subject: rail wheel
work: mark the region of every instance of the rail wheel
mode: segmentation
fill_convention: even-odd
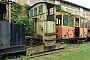
[[[1,54],[0,56],[0,60],[3,60],[3,58]]]

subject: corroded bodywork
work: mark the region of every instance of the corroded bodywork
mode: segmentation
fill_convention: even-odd
[[[87,23],[87,19],[83,18],[81,18],[80,23],[80,31],[79,35],[80,33],[79,37],[82,38],[87,38],[88,34],[88,30]]]
[[[35,4],[30,8],[30,13],[29,11],[30,15],[29,13],[30,19],[31,20],[33,21],[34,32],[33,30],[34,34],[33,33],[34,37],[34,40],[33,38],[34,44],[32,45],[36,44],[37,45],[38,44],[39,46],[43,45],[41,46],[43,47],[36,47],[36,49],[41,49],[38,51],[33,50],[36,52],[32,52],[32,51],[34,48],[33,46],[31,50],[28,48],[26,51],[29,53],[37,53],[43,51],[48,51],[56,49],[63,48],[67,45],[63,44],[65,43],[57,42],[57,38],[56,35],[57,37],[56,28],[56,8],[55,4],[53,4],[45,2],[40,2]],[[41,44],[37,43],[37,42],[41,42]]]
[[[25,29],[21,26],[17,24],[13,23],[10,23],[6,21],[0,21],[0,55],[2,55],[8,53],[8,54],[13,53],[21,52],[25,52]],[[22,32],[23,32],[23,33],[22,34]]]
[[[55,25],[55,15],[52,15],[56,13],[56,11],[55,11],[55,5],[54,4],[50,4],[50,3],[41,3],[39,4],[37,3],[36,5],[33,6],[33,7],[31,7],[30,11],[34,11],[34,12],[32,12],[32,14],[30,13],[30,16],[32,21],[32,20],[36,18],[36,21],[34,21],[34,32],[35,32],[36,37],[35,38],[42,39],[44,44],[47,46],[47,45],[54,45],[56,41],[56,34],[55,33],[56,33],[56,27],[55,26],[57,26]],[[50,11],[51,8],[53,11],[52,11],[53,14],[50,14],[51,12]],[[37,36],[41,36],[41,38],[38,38]],[[35,8],[37,10],[35,14]],[[47,10],[49,10],[47,11]],[[48,12],[46,13],[46,12]],[[51,5],[52,5],[52,6]],[[38,11],[38,12],[37,12]],[[48,14],[47,14],[48,13]]]
[[[56,25],[57,37],[59,39],[65,40],[66,39],[78,39],[76,38],[82,39],[86,39],[88,34],[87,21],[87,19],[76,15],[70,14],[71,13],[57,11],[56,14],[56,19],[57,17],[56,21]]]
[[[56,30],[55,26],[55,22],[53,21],[44,21],[40,22],[41,21],[37,22],[36,23],[36,34],[42,36],[43,43],[44,41],[46,46],[47,45],[49,44],[52,45],[50,44],[55,44],[56,40],[56,35],[55,32],[56,32],[55,28]],[[37,38],[37,37],[36,36],[36,38]],[[48,40],[49,40],[49,41],[48,42]]]
[[[56,13],[56,17],[59,18],[57,24],[56,22],[57,27],[56,25],[57,35],[58,39],[67,39],[74,38],[74,21],[71,22],[72,25],[70,27],[70,22],[69,17],[70,15],[66,13],[57,11]],[[64,23],[65,22],[64,15],[66,15],[68,17],[66,21],[68,22]],[[75,18],[71,19],[74,20],[74,19]],[[61,16],[61,17],[60,18],[60,16]],[[61,21],[61,22],[60,23],[60,21]],[[66,24],[68,25],[65,25]]]
[[[15,23],[8,23],[11,22],[11,4],[14,2],[8,1],[10,2],[6,1],[0,1],[0,60],[1,60],[1,55],[6,54],[14,53],[21,52],[25,52],[25,29],[19,25]]]

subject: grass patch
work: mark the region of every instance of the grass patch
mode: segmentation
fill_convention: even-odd
[[[28,56],[24,57],[26,56],[21,56],[22,60],[90,60],[90,56],[89,58],[90,54],[90,44],[84,44],[80,46],[76,46],[70,49],[65,50],[62,52],[58,52],[54,54],[42,56],[33,58],[31,58]]]

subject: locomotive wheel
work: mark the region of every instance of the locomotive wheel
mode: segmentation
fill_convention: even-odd
[[[26,54],[31,54],[29,55],[39,53],[47,51],[53,51],[51,50],[61,49],[66,47],[66,44],[62,42],[63,43],[56,43],[56,45],[50,46],[45,46],[44,44],[37,46],[33,47],[35,46],[31,47],[27,47],[26,50]]]
[[[3,56],[1,54],[0,56],[0,60],[3,60]]]
[[[33,46],[33,39],[30,39],[29,42],[29,46]]]
[[[83,44],[85,41],[86,40],[77,40],[77,44]]]

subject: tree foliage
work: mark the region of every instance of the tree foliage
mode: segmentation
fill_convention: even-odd
[[[29,14],[29,10],[27,9],[31,6],[25,4],[25,6],[20,5],[19,3],[15,3],[13,4],[12,5],[12,10],[11,8],[12,14],[11,13],[12,18],[12,22],[15,21],[16,21],[16,23],[22,26],[26,29],[26,35],[28,35],[32,34],[32,30],[33,32],[32,27],[32,21],[29,21],[29,17],[28,19]],[[21,13],[21,12],[23,8],[24,7],[26,9],[27,15],[26,17],[22,17],[18,15]]]
[[[12,12],[11,11],[12,22],[13,20],[17,21],[20,13],[21,13],[21,11],[23,8],[23,6],[18,3],[13,3],[12,6],[11,10]]]
[[[61,4],[57,5],[56,4],[56,9],[57,11],[61,11]]]
[[[32,22],[31,20],[30,22],[28,17],[19,17],[17,23],[24,27],[26,30],[26,35],[28,35],[32,34],[33,29],[32,28]]]

